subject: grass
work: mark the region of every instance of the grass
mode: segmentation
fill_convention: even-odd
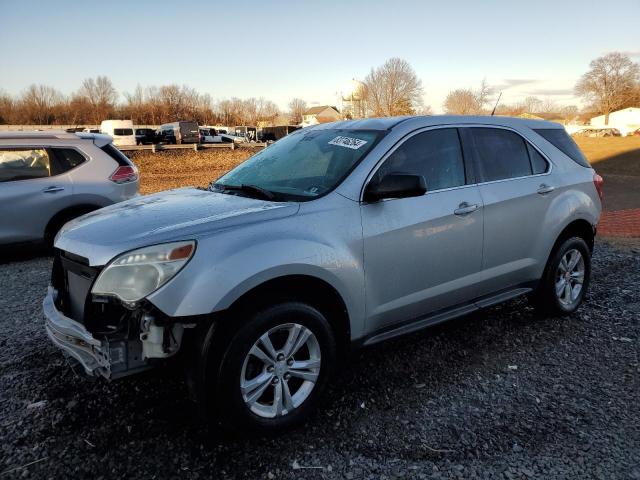
[[[141,178],[140,193],[147,194],[169,189],[187,186],[199,186],[206,187],[211,181],[216,179],[255,153],[253,149],[240,148],[233,150],[221,150],[209,149],[196,152],[189,150],[176,150],[153,153],[149,151],[132,152],[129,156],[139,169]]]
[[[186,186],[205,186],[255,153],[253,149],[240,148],[233,150],[203,150],[196,152],[189,150],[177,150],[154,153],[147,151],[133,152],[130,157],[141,171],[141,193],[146,194],[168,189]],[[576,141],[589,160],[601,174],[640,175],[640,137],[635,137],[611,137],[599,138],[577,137]]]

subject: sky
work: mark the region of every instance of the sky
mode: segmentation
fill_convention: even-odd
[[[16,95],[32,83],[51,85],[67,95],[78,89],[83,79],[106,74],[120,93],[133,91],[137,85],[185,84],[218,100],[231,97],[266,97],[285,109],[291,98],[300,97],[310,105],[325,104],[340,105],[339,99],[352,78],[363,80],[369,71],[392,57],[402,57],[412,65],[424,85],[424,101],[438,114],[448,91],[458,88],[477,88],[483,78],[503,94],[501,103],[515,103],[530,95],[564,104],[580,104],[573,94],[573,86],[594,58],[612,51],[628,52],[635,61],[640,61],[640,0],[594,1],[519,1],[431,1],[322,0],[308,1],[250,0],[217,2],[148,0],[126,1],[0,0],[0,43],[2,51],[0,90]]]

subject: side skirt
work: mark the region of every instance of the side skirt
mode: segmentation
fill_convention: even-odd
[[[478,298],[470,302],[452,307],[417,318],[373,333],[365,337],[361,340],[355,342],[356,346],[369,346],[393,338],[418,331],[473,312],[485,308],[525,295],[533,290],[533,286],[529,284],[505,290],[486,296]]]

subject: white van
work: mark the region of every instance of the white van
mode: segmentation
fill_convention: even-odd
[[[136,145],[136,140],[132,120],[105,120],[101,122],[101,133],[109,135],[113,138],[113,144],[117,146],[130,145]]]

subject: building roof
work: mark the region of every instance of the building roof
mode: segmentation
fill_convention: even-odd
[[[326,105],[322,105],[324,106],[320,106],[312,107],[307,110],[302,114],[305,115],[316,115],[322,112],[327,109],[332,109],[336,111],[336,113],[339,113],[335,107]]]

